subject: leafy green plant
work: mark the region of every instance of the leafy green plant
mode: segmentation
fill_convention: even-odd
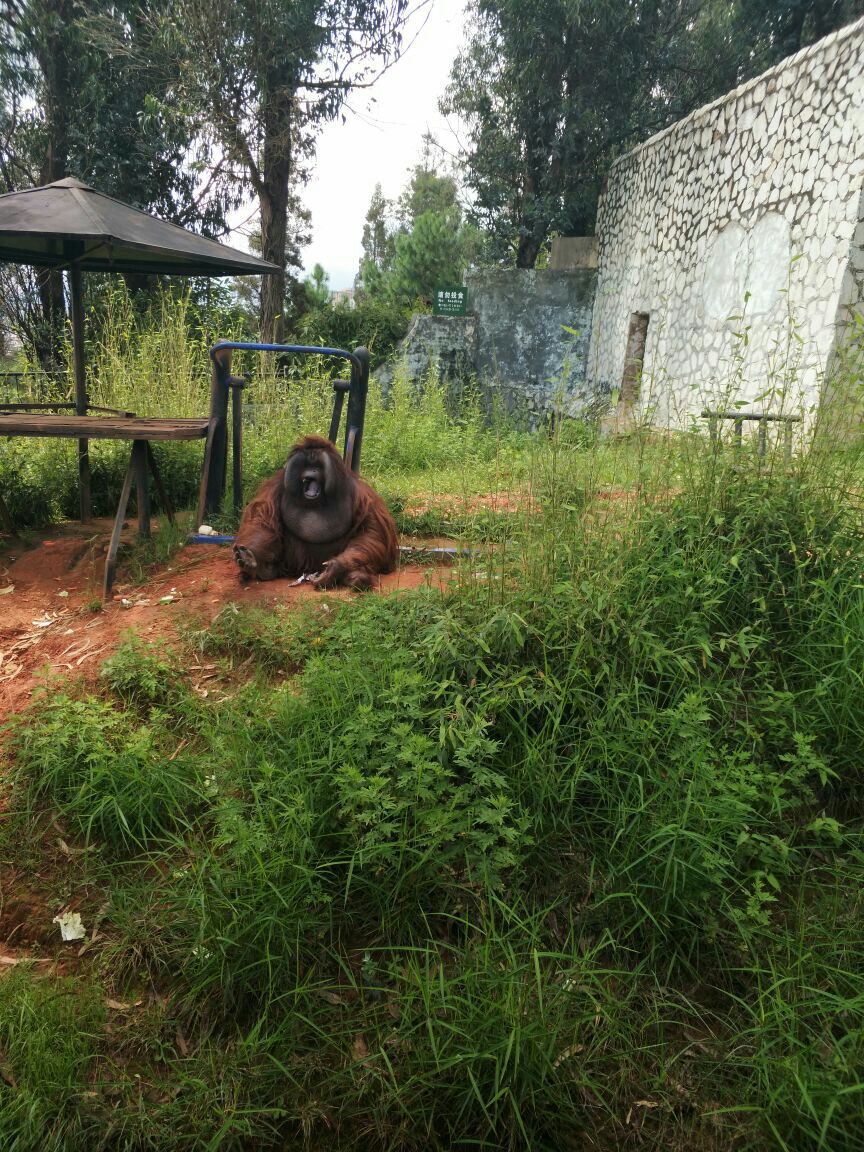
[[[177,658],[170,653],[166,656],[163,649],[157,650],[144,644],[134,633],[130,633],[119,648],[104,662],[100,671],[100,679],[107,688],[124,703],[137,706],[147,710],[154,708],[172,708],[187,702],[186,684],[180,676]]]
[[[638,429],[624,442],[572,443],[564,427],[526,440],[453,416],[436,388],[421,400],[399,386],[379,425],[378,466],[397,508],[423,476],[433,494],[510,493],[500,533],[467,512],[460,526],[472,554],[456,565],[444,590],[309,600],[303,611],[232,606],[182,638],[189,649],[216,659],[232,690],[204,700],[185,685],[184,660],[131,643],[107,663],[96,696],[80,691],[40,699],[10,738],[14,822],[4,844],[51,825],[104,841],[101,852],[82,852],[76,874],[111,893],[99,939],[88,948],[110,996],[144,980],[158,991],[146,1014],[105,1036],[105,1049],[133,1062],[111,1084],[108,1128],[103,1098],[82,1096],[75,1114],[45,1091],[46,1113],[71,1148],[210,1147],[553,1148],[592,1140],[603,1146],[843,1150],[856,1147],[861,1116],[864,845],[860,812],[864,541],[854,448],[763,459],[689,435],[658,441]],[[394,443],[410,414],[442,441]],[[311,383],[295,411],[310,418],[320,397]],[[9,1132],[28,1131],[14,1111]],[[50,850],[32,835],[36,858]]]
[[[200,771],[192,757],[177,747],[177,738],[151,724],[130,722],[130,717],[97,698],[42,690],[38,704],[38,723],[14,725],[11,739],[16,755],[15,786],[25,794],[32,813],[47,805],[64,817],[87,840],[103,839],[117,848],[127,848],[165,837],[189,825],[202,798]],[[120,663],[114,670],[122,687],[146,695],[149,689],[146,675],[142,680],[139,667],[130,679]]]

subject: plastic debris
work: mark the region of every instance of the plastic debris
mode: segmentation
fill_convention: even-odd
[[[214,536],[219,535],[218,531],[208,524],[201,524],[198,529],[198,535],[209,536]]]
[[[12,584],[0,589],[0,595],[7,595],[13,593],[16,585]]]
[[[73,941],[83,939],[86,935],[86,931],[84,927],[80,913],[76,912],[66,912],[53,918],[53,922],[59,925],[63,941]]]
[[[68,590],[62,590],[57,592],[58,597],[64,598],[68,598],[69,594]]]
[[[305,583],[312,583],[316,577],[321,575],[321,572],[314,572],[312,573],[304,573],[297,579],[289,583],[288,587],[293,587],[301,585]]]

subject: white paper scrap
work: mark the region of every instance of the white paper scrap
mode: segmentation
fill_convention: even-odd
[[[62,939],[65,941],[72,941],[83,939],[86,935],[86,931],[84,927],[80,913],[76,912],[66,912],[58,916],[54,917],[53,922],[59,925],[61,932]]]

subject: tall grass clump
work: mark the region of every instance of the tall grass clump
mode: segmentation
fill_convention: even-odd
[[[26,786],[27,803],[34,816],[47,802],[85,842],[104,841],[119,850],[150,844],[188,827],[201,800],[204,773],[185,749],[196,723],[189,710],[188,691],[174,663],[156,657],[132,638],[104,664],[101,679],[119,708],[109,700],[95,699],[45,685],[38,692],[39,725],[32,726],[13,719],[11,737]],[[187,733],[184,740],[177,735],[178,730]]]
[[[447,1149],[698,1148],[846,1152],[859,1146],[864,1116],[864,842],[861,817],[861,670],[864,665],[864,541],[854,450],[812,449],[791,462],[711,445],[697,435],[602,442],[561,430],[532,440],[522,462],[530,494],[519,532],[477,547],[440,592],[427,587],[394,596],[318,599],[301,613],[252,613],[236,605],[188,638],[232,688],[215,704],[184,688],[182,661],[161,673],[159,657],[131,645],[111,660],[94,691],[36,708],[13,738],[14,800],[35,829],[50,815],[92,846],[92,884],[111,888],[106,947],[112,975],[145,966],[168,1016],[136,1056],[162,1147]],[[399,405],[440,427],[448,417],[441,397],[399,394],[383,404],[369,459],[411,467],[427,440],[396,444]],[[426,460],[431,468],[496,452],[467,416]],[[123,1095],[112,1122],[123,1116],[129,1149],[148,1146]],[[54,1112],[73,1152],[84,1145],[58,1105]],[[183,1084],[184,1110],[164,1088],[166,1081]]]
[[[25,967],[6,973],[0,983],[0,1042],[3,1052],[4,1074],[0,1080],[0,1141],[5,1148],[49,1152],[63,1152],[73,1140],[85,1148],[87,1123],[82,1115],[82,1087],[92,1069],[104,1024],[105,1010],[94,982],[54,976],[35,981]]]

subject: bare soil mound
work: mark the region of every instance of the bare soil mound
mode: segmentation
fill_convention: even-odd
[[[153,572],[144,584],[125,584],[122,564],[111,602],[101,604],[101,584],[111,522],[97,520],[85,526],[65,524],[31,543],[12,541],[0,560],[0,722],[26,706],[40,677],[46,673],[61,676],[92,675],[128,632],[133,631],[148,641],[173,640],[182,622],[211,620],[227,602],[288,605],[322,597],[350,598],[353,594],[344,590],[319,592],[305,585],[294,586],[287,580],[242,585],[226,545],[185,545],[168,564]],[[381,593],[412,588],[425,582],[446,579],[445,571],[408,563],[379,582]],[[428,546],[447,542],[424,541]]]

